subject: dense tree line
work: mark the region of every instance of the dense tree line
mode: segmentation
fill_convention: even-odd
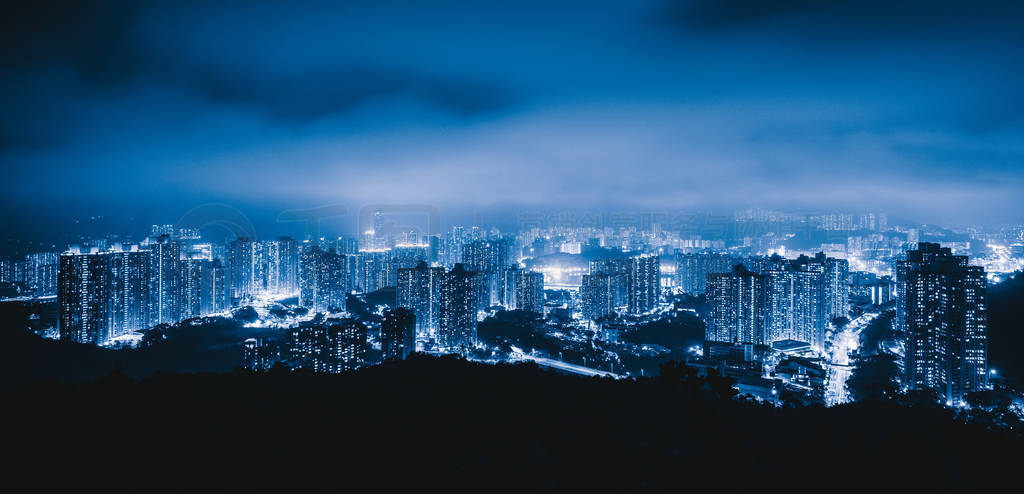
[[[893,322],[895,318],[895,310],[887,310],[874,319],[865,327],[861,330],[859,351],[861,355],[866,355],[870,356],[885,350],[885,346],[896,343],[903,337],[893,329]]]
[[[408,361],[388,363],[337,376],[275,370],[265,374],[158,374],[138,382],[116,372],[90,384],[38,383],[5,392],[10,428],[4,443],[17,454],[3,465],[8,481],[31,483],[36,490],[58,487],[121,489],[125,488],[268,490],[395,488],[478,490],[521,488],[531,490],[614,491],[711,489],[721,491],[791,485],[825,488],[838,482],[847,487],[901,487],[981,490],[987,485],[1012,479],[1023,450],[1021,437],[970,422],[960,424],[948,410],[870,400],[841,407],[772,408],[732,398],[731,382],[713,375],[701,378],[683,365],[667,364],[658,378],[627,381],[573,377],[548,372],[531,365],[480,365],[453,358],[412,357]]]
[[[636,329],[622,334],[622,340],[637,344],[655,344],[671,349],[684,349],[693,345],[699,345],[704,341],[705,331],[704,323],[696,316],[688,312],[677,312],[660,319],[638,325]]]
[[[989,353],[990,365],[994,368],[1012,384],[1019,389],[1024,389],[1024,273],[1018,273],[1009,279],[990,287],[988,291],[989,313]]]
[[[146,331],[139,348],[117,350],[70,342],[44,339],[22,327],[17,315],[7,314],[11,317],[0,330],[0,388],[50,379],[66,382],[84,382],[96,380],[116,369],[133,378],[141,379],[159,371],[188,372],[231,372],[240,362],[242,341],[247,337],[272,335],[274,330],[244,327],[243,323],[232,318],[208,317],[188,320],[172,325],[160,325]]]
[[[857,401],[869,399],[887,399],[896,397],[900,391],[900,385],[899,381],[901,376],[900,368],[896,360],[898,357],[888,353],[877,353],[877,354],[860,358],[846,384],[852,399]]]

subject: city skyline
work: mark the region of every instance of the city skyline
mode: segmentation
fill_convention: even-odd
[[[986,491],[1013,485],[1024,441],[1024,0],[961,0],[419,0],[40,0],[3,7],[0,21],[0,396],[8,414],[5,442],[15,454],[0,470],[10,483],[42,491],[146,489],[317,492],[332,490],[504,490],[590,492],[812,490]]]
[[[970,394],[989,390],[987,288],[1024,268],[1024,226],[994,234],[974,229],[958,239],[943,231],[890,225],[886,213],[834,214],[811,217],[751,209],[731,217],[732,226],[715,235],[666,229],[658,222],[637,226],[537,226],[515,231],[458,226],[435,235],[410,226],[396,226],[385,210],[370,215],[372,229],[347,237],[209,240],[195,229],[153,224],[146,240],[129,246],[103,238],[59,253],[40,253],[0,263],[0,283],[26,301],[56,302],[60,320],[39,335],[64,341],[115,348],[138,348],[152,332],[225,320],[266,331],[240,342],[244,367],[263,372],[276,365],[338,374],[419,352],[460,355],[489,363],[528,360],[573,373],[623,379],[645,371],[622,360],[669,351],[659,345],[623,346],[622,337],[638,338],[647,324],[676,324],[692,314],[700,319],[702,344],[686,348],[686,366],[707,373],[718,372],[738,381],[737,390],[773,403],[783,389],[802,394],[805,402],[838,405],[851,401],[850,368],[880,349],[864,348],[857,336],[877,318],[896,332],[881,354],[905,361],[900,393],[932,390],[951,407],[965,407]],[[559,341],[553,349],[524,351],[522,336],[498,340],[488,327],[507,317],[528,317]],[[566,360],[563,354],[586,340],[606,349]],[[943,236],[945,246],[923,240]],[[822,376],[808,381],[807,372]]]
[[[175,223],[152,222],[152,218],[113,219],[103,216],[90,216],[72,220],[63,225],[34,224],[0,240],[0,258],[36,252],[59,250],[70,245],[82,245],[103,237],[127,245],[143,241],[158,224],[169,233],[184,230],[211,240],[224,241],[242,237],[258,240],[290,237],[302,240],[345,238],[354,241],[376,227],[374,218],[383,216],[386,228],[399,234],[403,228],[421,235],[438,235],[453,228],[478,228],[484,231],[518,232],[535,228],[587,229],[623,229],[672,231],[682,237],[712,241],[727,241],[746,229],[754,233],[769,231],[806,233],[818,229],[840,233],[883,230],[892,227],[898,230],[941,231],[963,236],[977,231],[992,234],[1016,230],[1022,223],[1010,221],[988,224],[973,222],[921,223],[912,218],[893,216],[879,208],[810,210],[777,208],[669,209],[612,209],[534,208],[484,214],[478,209],[456,211],[425,204],[367,204],[355,210],[339,205],[284,210],[261,216],[250,216],[230,204],[208,203],[177,211],[175,215],[159,217]]]

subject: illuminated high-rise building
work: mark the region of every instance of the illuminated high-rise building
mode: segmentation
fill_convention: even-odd
[[[820,252],[813,257],[802,256],[793,262],[802,270],[822,273],[824,314],[826,321],[839,317],[846,317],[849,312],[849,265],[848,260],[828,257],[824,253]]]
[[[201,265],[200,308],[200,313],[204,315],[222,311],[230,307],[230,290],[227,284],[227,271],[223,264],[218,260],[215,260]]]
[[[278,293],[287,294],[297,293],[299,281],[299,265],[300,243],[293,238],[289,237],[281,237],[277,239],[278,257]]]
[[[262,294],[278,294],[287,293],[282,277],[286,274],[287,268],[282,256],[281,246],[281,242],[277,240],[261,241],[261,250],[260,267],[263,272],[259,279],[260,280],[259,287]]]
[[[415,350],[416,332],[416,316],[412,310],[403,307],[399,307],[385,313],[381,326],[381,348],[383,360],[404,359]]]
[[[397,271],[391,261],[391,250],[365,250],[360,252],[360,263],[358,267],[358,273],[359,291],[366,293],[374,292],[380,289],[397,285]]]
[[[173,324],[179,321],[182,315],[181,304],[182,288],[181,283],[182,265],[180,257],[180,245],[168,235],[162,235],[149,244],[151,255],[150,280],[149,284],[150,290],[150,325]]]
[[[361,283],[362,255],[357,253],[355,254],[347,254],[343,255],[346,289],[349,292],[363,292]]]
[[[182,294],[181,301],[181,318],[185,319],[202,316],[202,275],[204,270],[211,269],[207,266],[212,263],[212,261],[201,259],[184,259],[181,263],[182,268],[181,289]]]
[[[152,252],[148,250],[141,250],[135,245],[125,249],[118,245],[106,254],[110,257],[111,273],[111,298],[110,337],[117,337],[149,327],[150,288],[149,284],[152,278],[150,274]]]
[[[820,350],[824,349],[826,332],[833,317],[846,316],[849,290],[847,261],[840,259],[827,258],[822,252],[814,257],[801,256],[793,261],[776,255],[769,257],[751,257],[743,260],[743,267],[751,273],[761,275],[764,283],[763,328],[763,337],[758,343],[769,344],[782,340],[796,340],[810,344]],[[714,278],[719,285],[715,289],[721,291],[727,289],[724,279],[735,279],[735,271],[727,276],[709,276],[709,282]]]
[[[886,304],[893,300],[895,289],[895,285],[891,278],[886,277],[880,280],[873,282],[866,286],[866,288],[872,304],[876,306]]]
[[[249,288],[249,294],[256,295],[277,294],[282,292],[281,276],[285,269],[282,264],[280,244],[274,240],[253,242],[253,256],[251,262],[251,268],[252,276]]]
[[[327,313],[333,310],[344,310],[347,291],[347,281],[345,257],[332,251],[321,251],[319,247],[306,245],[302,250],[299,268],[299,305],[309,308],[312,312],[322,312]]]
[[[328,364],[327,371],[337,373],[356,369],[366,364],[367,342],[367,328],[363,323],[350,318],[343,319],[330,319],[326,322],[327,350]]]
[[[827,258],[825,262],[825,299],[827,318],[832,319],[842,317],[847,317],[849,314],[849,262],[845,259]]]
[[[323,323],[305,322],[288,330],[286,348],[287,361],[290,369],[304,369],[316,372],[328,372],[334,368],[329,357],[329,344],[326,327]]]
[[[427,261],[428,255],[426,245],[412,244],[398,244],[390,252],[389,261],[391,264],[390,270],[394,272],[396,277],[398,269],[410,268],[414,268],[421,262]]]
[[[59,267],[59,254],[52,252],[30,254],[26,258],[27,268],[26,273],[29,277],[28,282],[29,287],[36,296],[49,296],[56,295],[57,285],[57,274]]]
[[[860,215],[859,214],[858,228],[864,230],[875,230],[877,225],[876,220],[876,215],[873,213],[865,213]]]
[[[705,340],[737,344],[765,344],[765,338],[767,309],[767,277],[750,271],[742,265],[737,265],[730,273],[709,273],[706,288],[708,310],[705,316],[706,331]]]
[[[612,259],[604,259],[594,260],[589,262],[589,270],[590,274],[628,274],[630,267],[630,258],[614,258]]]
[[[336,242],[336,246],[338,253],[346,256],[359,253],[359,245],[358,238],[352,237],[339,237]]]
[[[833,213],[829,214],[826,214],[819,217],[819,227],[824,230],[837,231],[847,231],[855,229],[853,215],[844,213]]]
[[[58,279],[59,332],[61,340],[92,344],[104,343],[110,336],[111,298],[111,258],[94,248],[87,252],[74,248],[60,256]]]
[[[800,340],[797,335],[797,308],[798,274],[789,263],[785,263],[763,273],[766,277],[766,308],[767,312],[765,337],[767,345],[782,340]]]
[[[317,372],[326,372],[337,373],[358,368],[365,365],[367,348],[367,329],[365,325],[353,319],[329,319],[323,323],[307,322],[292,328],[288,331],[287,346],[287,360],[292,369],[305,369]]]
[[[504,271],[501,286],[502,303],[507,309],[522,310],[543,314],[544,298],[544,277],[542,273],[518,268],[509,268]]]
[[[630,258],[629,269],[627,275],[627,309],[632,314],[641,314],[653,310],[658,304],[661,292],[660,279],[660,263],[657,255],[644,255]]]
[[[151,236],[154,237],[166,236],[171,237],[176,236],[177,230],[174,225],[170,224],[166,224],[160,225],[155,224],[151,226]]]
[[[591,276],[609,276],[607,280],[591,280],[591,287],[601,287],[601,294],[591,291],[590,295],[597,295],[597,298],[589,297],[594,308],[601,308],[593,313],[600,313],[606,315],[605,308],[614,312],[618,309],[626,307],[628,303],[628,278],[631,267],[631,262],[629,258],[617,258],[589,261],[589,272]]]
[[[615,314],[617,309],[623,305],[626,281],[626,274],[590,274],[582,276],[582,281],[580,292],[583,316],[588,319],[595,320]]]
[[[544,314],[544,274],[539,272],[525,270],[520,272],[516,285],[515,295],[516,293],[515,309],[520,310],[530,311],[539,314]]]
[[[511,310],[515,309],[515,305],[516,297],[515,288],[518,281],[518,276],[522,269],[515,264],[500,271],[498,286],[499,296],[501,305],[507,310]]]
[[[242,367],[250,370],[259,371],[266,371],[272,368],[274,364],[278,361],[279,355],[272,343],[263,337],[247,338],[243,343],[243,350]]]
[[[369,250],[382,250],[391,248],[396,243],[395,232],[395,222],[393,218],[389,220],[388,215],[379,211],[375,211],[372,218],[373,224],[372,245]]]
[[[454,348],[475,344],[477,337],[477,317],[479,286],[479,278],[475,272],[469,271],[460,263],[444,275],[441,281],[439,324],[437,335],[437,343],[444,348]]]
[[[435,335],[439,325],[441,283],[444,276],[444,268],[438,267],[432,268],[422,261],[414,268],[403,268],[398,270],[397,301],[398,306],[412,310],[415,316],[415,322],[417,334],[424,338]]]
[[[254,285],[255,279],[254,266],[256,243],[253,239],[242,237],[234,240],[229,244],[228,254],[230,274],[231,294],[232,299],[243,299],[255,295]]]
[[[685,293],[696,296],[704,294],[708,274],[715,273],[727,273],[732,270],[734,258],[726,254],[712,253],[694,253],[690,254],[677,254],[676,286],[681,288]]]
[[[298,289],[298,271],[300,244],[290,237],[282,237],[275,240],[267,240],[261,241],[248,238],[238,238],[229,244],[229,260],[232,298],[247,298],[263,295],[294,294]]]
[[[435,265],[440,262],[441,242],[440,236],[436,235],[428,235],[423,238],[424,243],[427,245],[427,262],[433,265]]]
[[[825,342],[825,336],[828,324],[824,265],[811,263],[798,266],[796,273],[796,286],[794,297],[793,339],[804,342],[809,343],[819,350],[824,350]]]
[[[462,263],[467,270],[474,271],[480,274],[482,286],[479,303],[481,308],[501,304],[501,293],[500,286],[503,271],[510,265],[510,259],[511,241],[507,239],[499,239],[495,240],[476,240],[463,246]]]
[[[466,235],[464,227],[456,226],[442,239],[440,254],[440,261],[441,265],[448,269],[452,268],[455,264],[462,262],[463,251],[466,240]]]
[[[931,389],[949,404],[960,406],[968,393],[988,388],[987,333],[987,284],[985,272],[981,267],[969,265],[967,256],[953,255],[950,249],[934,243],[921,242],[916,249],[906,252],[906,259],[897,263],[897,310],[896,327],[907,335],[907,346],[905,356],[905,383],[912,389]]]
[[[15,261],[8,259],[0,259],[0,283],[6,284],[10,284],[15,282],[13,273]]]
[[[800,274],[800,289],[797,294],[799,298],[801,319],[797,322],[802,336],[798,339],[812,344],[823,351],[825,334],[830,321],[839,317],[846,317],[849,312],[849,265],[847,260],[826,257],[824,253],[819,253],[811,258],[801,256],[792,262]]]

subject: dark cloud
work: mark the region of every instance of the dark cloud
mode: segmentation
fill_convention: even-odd
[[[714,30],[726,30],[756,27],[783,30],[796,34],[826,35],[830,37],[859,37],[879,35],[914,35],[923,30],[946,30],[946,34],[960,33],[983,37],[991,36],[997,32],[1020,34],[1019,26],[1024,14],[1024,3],[1002,0],[977,0],[968,2],[960,0],[670,0],[661,12],[666,20],[673,21],[686,28]]]
[[[8,77],[27,71],[42,70],[55,66],[70,67],[84,80],[97,82],[118,81],[135,72],[141,62],[131,39],[134,24],[147,2],[127,0],[85,1],[71,0],[41,0],[28,2],[5,2],[0,19],[0,75]]]
[[[191,1],[42,1],[5,7],[0,34],[0,166],[7,170],[0,194],[10,204],[36,204],[75,198],[74,212],[100,203],[139,214],[165,214],[170,205],[190,201],[236,201],[266,210],[269,202],[295,208],[344,203],[352,208],[383,201],[444,205],[671,207],[789,204],[833,208],[869,203],[905,215],[977,217],[994,210],[1011,214],[1023,210],[1024,96],[1021,2],[730,0],[575,2],[382,1],[377,2]]]
[[[188,87],[212,102],[252,107],[274,118],[300,121],[318,118],[349,110],[376,98],[411,96],[447,112],[460,116],[469,116],[505,108],[514,100],[510,92],[490,83],[430,76],[412,71],[349,66],[311,72],[285,73],[253,76],[228,70],[211,70],[204,73],[190,75],[186,81]]]
[[[510,89],[481,77],[440,75],[398,65],[389,67],[386,59],[375,65],[341,59],[326,65],[274,67],[281,62],[271,55],[247,54],[249,65],[228,64],[198,56],[191,58],[180,56],[155,42],[148,30],[164,24],[181,45],[188,41],[190,22],[211,17],[212,3],[194,2],[93,0],[44,0],[37,2],[22,2],[5,7],[0,32],[0,97],[9,118],[0,125],[0,150],[30,150],[65,144],[79,116],[76,107],[86,100],[139,91],[149,87],[183,91],[211,104],[239,107],[273,119],[301,122],[345,112],[369,101],[384,98],[412,98],[457,117],[469,117],[506,108],[517,100]],[[229,23],[222,26],[225,36],[241,36],[256,44],[261,33],[247,31]],[[258,6],[285,7],[281,1],[231,3],[239,12]],[[213,37],[199,40],[214,52],[222,41]]]

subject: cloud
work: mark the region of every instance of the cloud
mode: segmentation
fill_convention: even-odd
[[[338,39],[316,40],[304,39],[301,32],[283,33],[297,36],[287,60],[277,54],[255,52],[266,34],[249,30],[242,14],[257,15],[260,7],[274,9],[265,16],[281,13],[294,25],[312,21],[319,15],[336,14],[339,5],[326,2],[310,10],[281,8],[286,5],[269,1],[211,5],[202,2],[45,0],[8,6],[0,32],[0,89],[0,99],[11,118],[0,124],[0,150],[23,151],[63,145],[94,117],[87,116],[90,101],[102,100],[114,107],[119,94],[129,101],[133,94],[147,90],[183,93],[201,103],[234,107],[265,118],[300,124],[352,110],[371,101],[396,98],[416,100],[458,118],[468,118],[509,108],[520,98],[508,85],[489,81],[486,76],[438,74],[395,63],[383,56],[370,63],[356,58],[336,55]],[[289,61],[311,55],[322,63],[296,64]],[[235,18],[225,18],[220,8],[233,5]],[[192,33],[202,23],[215,26],[217,30]]]
[[[135,72],[140,61],[131,43],[133,26],[147,3],[128,0],[93,1],[65,0],[41,0],[29,2],[12,2],[5,4],[0,20],[0,74],[6,77],[29,71],[43,70],[57,66],[71,67],[83,80],[98,82],[114,80],[118,81]]]
[[[349,110],[374,99],[404,96],[415,97],[443,111],[467,117],[508,107],[514,99],[510,92],[492,84],[469,80],[449,79],[422,74],[412,71],[381,68],[349,66],[308,72],[253,75],[222,69],[191,75],[185,85],[210,102],[251,107],[272,117],[293,121],[314,119]]]
[[[669,0],[659,11],[667,21],[677,23],[680,27],[712,31],[755,28],[786,31],[795,34],[853,41],[860,37],[897,35],[914,36],[925,30],[943,30],[945,35],[968,34],[987,38],[997,33],[1015,33],[1019,39],[1019,25],[1024,12],[1024,5],[1018,2],[999,0],[979,0],[968,2],[957,0]]]
[[[7,200],[27,203],[79,197],[84,204],[111,203],[140,215],[192,199],[304,207],[341,202],[353,207],[373,201],[539,206],[688,207],[747,203],[828,207],[882,205],[923,214],[975,216],[990,210],[1021,211],[1021,166],[1024,98],[1021,81],[1019,30],[1010,29],[1018,9],[983,0],[975,13],[941,0],[924,13],[919,2],[702,1],[596,4],[449,2],[180,2],[29,2],[4,20],[0,102],[9,117],[0,122],[0,164],[10,171],[0,189]]]

